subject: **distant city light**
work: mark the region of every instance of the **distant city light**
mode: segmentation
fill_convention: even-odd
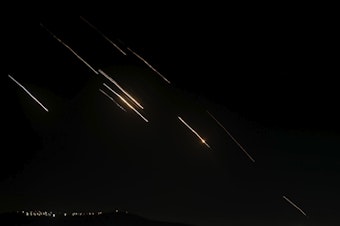
[[[28,217],[53,217],[53,218],[58,217],[62,217],[73,216],[71,217],[78,216],[98,216],[103,214],[103,212],[102,211],[92,212],[68,212],[70,213],[64,212],[55,212],[49,211],[32,210],[28,211],[15,211],[19,214],[21,214]],[[120,212],[119,211],[117,208],[113,211],[116,213]],[[124,210],[125,213],[128,214],[128,211]]]

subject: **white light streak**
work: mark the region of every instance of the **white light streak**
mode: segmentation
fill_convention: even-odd
[[[11,79],[18,85],[32,98],[47,112],[48,112],[48,110],[42,103],[38,101],[36,97],[35,97],[22,85],[17,81],[10,75],[8,73],[9,78]]]
[[[96,74],[98,74],[98,72],[89,64],[81,57],[70,47],[66,44],[60,39],[49,30],[41,23],[40,24],[41,28],[42,27],[48,32],[58,41],[63,45],[70,51],[80,60]]]
[[[144,121],[148,122],[148,120],[139,112],[130,104],[120,95],[108,86],[108,85],[104,83],[102,84],[106,87],[116,95],[129,107],[139,115]]]
[[[300,208],[289,199],[285,196],[283,196],[284,199],[294,207],[298,210],[305,216],[307,217],[306,213]]]
[[[211,148],[201,136],[191,127],[179,116],[178,115],[178,119],[193,132],[201,141],[203,143],[209,148]]]
[[[140,104],[128,93],[113,79],[103,71],[100,69],[98,70],[100,74],[101,74],[115,85],[126,95],[139,107],[142,109],[144,109],[142,105]]]
[[[216,118],[209,112],[207,111],[208,114],[216,121],[218,125],[222,127],[224,130],[230,137],[239,147],[247,156],[252,162],[256,162],[255,161],[249,154],[242,146],[231,134]]]
[[[159,72],[151,65],[143,58],[138,54],[134,51],[128,47],[126,48],[138,58],[144,62],[147,66],[155,72],[164,80],[168,83],[170,84],[171,82],[167,79]]]
[[[104,91],[100,89],[98,90],[101,92],[111,100],[121,109],[126,112],[126,109],[123,107],[115,100],[109,95]]]
[[[112,41],[105,35],[96,27],[85,19],[84,17],[80,16],[80,20],[81,19],[86,23],[92,28],[95,30],[105,39],[111,44],[124,55],[127,55],[122,49],[117,46],[119,45],[117,45]]]

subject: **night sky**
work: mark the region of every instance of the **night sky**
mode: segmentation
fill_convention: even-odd
[[[101,14],[81,15],[128,54],[124,55],[79,16],[12,16],[13,20],[3,20],[1,43],[3,53],[1,80],[2,104],[2,143],[0,173],[0,212],[32,209],[70,211],[111,211],[117,207],[152,219],[194,224],[200,226],[251,225],[279,225],[328,226],[339,225],[340,177],[340,140],[338,100],[339,93],[334,55],[335,32],[330,17],[289,12],[278,14],[274,10],[267,14],[242,12],[230,14],[217,6],[206,9],[203,4],[199,10],[165,7],[147,11],[129,10],[113,15]],[[109,75],[144,106],[139,111],[149,121],[146,122],[105,87],[103,82],[119,93],[116,86],[100,74],[95,73],[39,24],[45,26],[96,70],[100,69]],[[8,76],[12,76],[49,109],[48,113]],[[170,85],[128,49],[136,52],[171,82]],[[251,161],[220,125],[224,127],[256,161]],[[178,117],[182,118],[210,145],[209,149]],[[98,89],[104,90],[127,111],[122,110]],[[285,200],[283,195],[295,203],[307,216]]]

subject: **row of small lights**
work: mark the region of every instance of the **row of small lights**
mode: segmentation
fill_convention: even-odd
[[[48,217],[65,216],[63,217],[70,216],[97,216],[103,214],[103,212],[79,212],[65,213],[67,212],[62,213],[58,212],[59,213],[53,213],[52,211],[46,212],[48,211],[18,211],[18,213],[20,213],[28,217],[30,216],[39,217],[43,216]],[[121,212],[123,212],[116,209],[115,211],[116,213]],[[127,211],[123,211],[127,214],[129,212]]]

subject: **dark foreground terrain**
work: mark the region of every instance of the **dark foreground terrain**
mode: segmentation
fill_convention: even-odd
[[[23,225],[36,226],[46,226],[50,225],[57,226],[99,226],[103,225],[122,226],[191,226],[186,224],[176,223],[162,222],[150,220],[136,215],[131,214],[119,213],[104,213],[100,215],[92,216],[61,216],[63,215],[53,217],[45,216],[26,216],[20,213],[4,213],[0,215],[0,226],[19,226]]]

